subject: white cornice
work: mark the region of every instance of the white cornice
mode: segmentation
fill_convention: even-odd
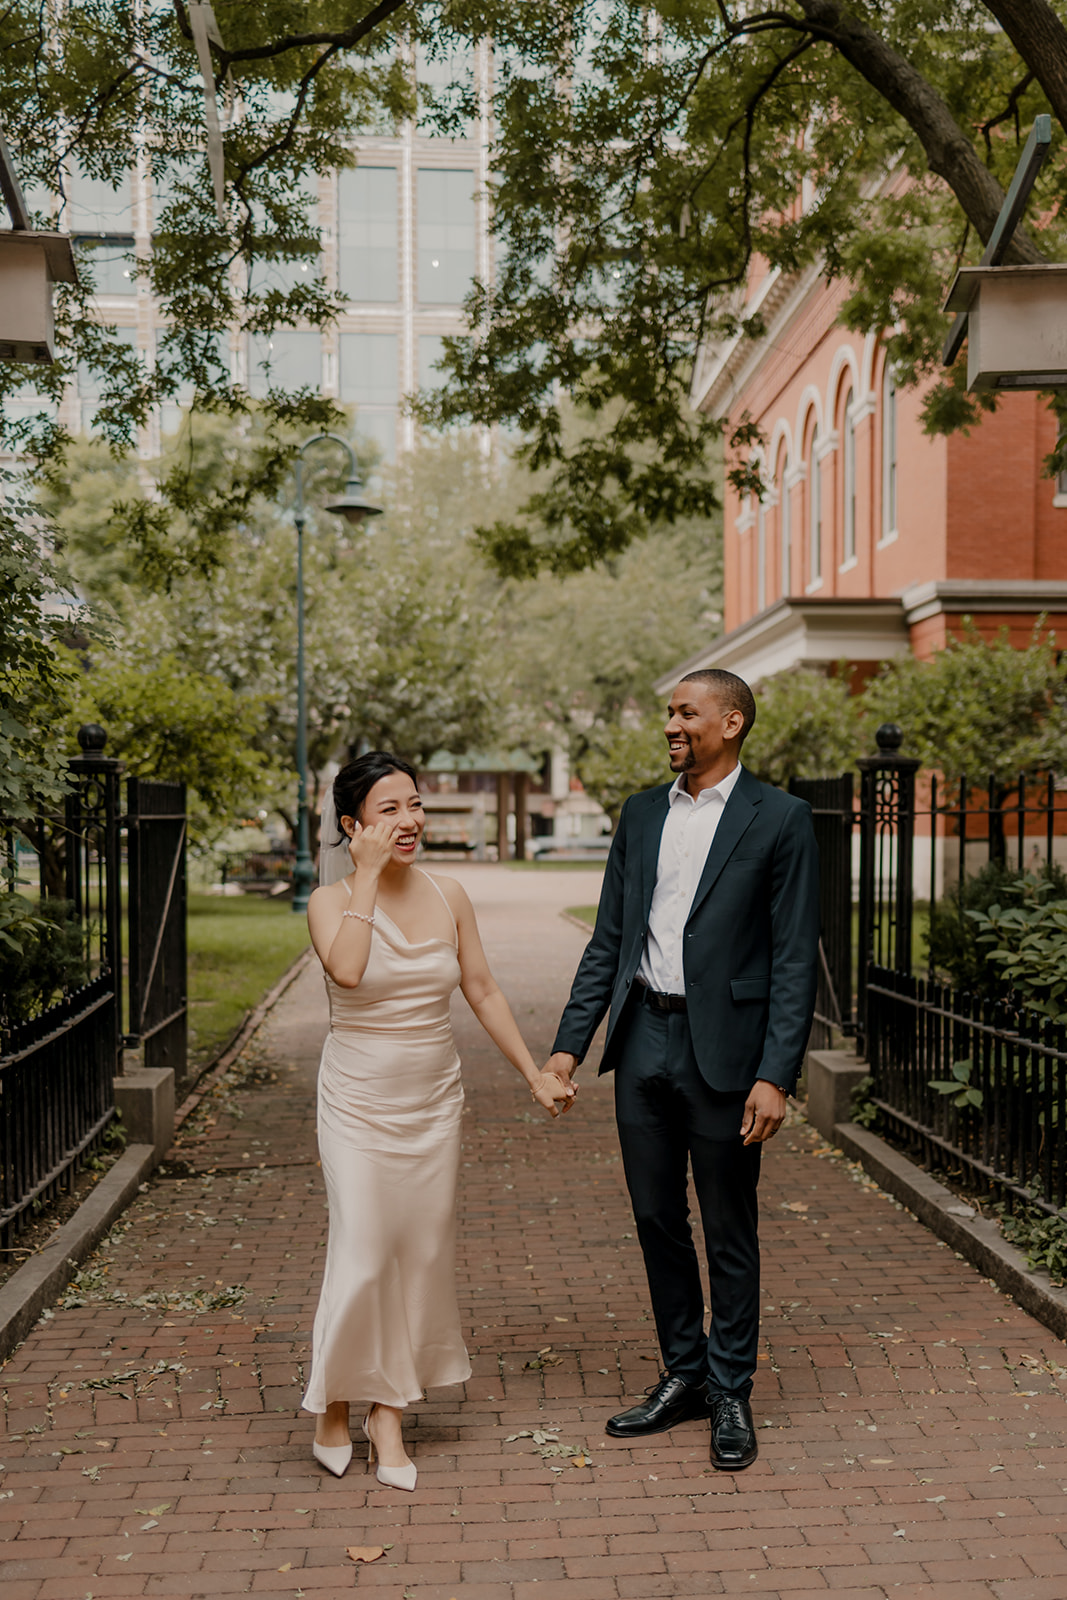
[[[931,581],[910,586],[901,594],[901,603],[909,627],[932,616],[948,613],[1039,613],[1046,610],[1067,610],[1067,580],[977,580],[952,579]]]
[[[659,693],[667,693],[686,672],[715,666],[736,672],[748,682],[757,682],[779,672],[798,666],[827,668],[839,660],[880,661],[908,654],[909,640],[902,602],[898,599],[871,600],[821,599],[796,598],[781,599],[673,669],[654,686]]]
[[[821,280],[821,263],[814,263],[799,275],[786,275],[776,268],[770,270],[753,299],[737,310],[747,318],[761,313],[768,331],[760,338],[751,340],[741,332],[713,347],[704,345],[698,352],[691,401],[695,408],[720,418],[727,413],[736,396],[749,380],[768,350],[774,345],[789,322],[802,308],[811,291]]]

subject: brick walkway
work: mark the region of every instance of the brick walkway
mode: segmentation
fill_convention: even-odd
[[[326,1477],[310,1459],[311,1420],[296,1412],[327,1221],[313,1146],[312,1085],[324,1020],[319,979],[310,971],[288,993],[228,1084],[206,1101],[172,1165],[149,1185],[71,1292],[5,1366],[3,1600],[113,1600],[126,1595],[201,1597],[261,1593],[326,1600],[359,1591],[386,1600],[623,1600],[685,1595],[795,1600],[825,1592],[841,1600],[1062,1600],[1067,1593],[1067,1487],[1063,1347],[796,1122],[770,1148],[763,1181],[764,1341],[755,1397],[763,1454],[737,1478],[709,1470],[706,1425],[690,1424],[637,1449],[607,1439],[602,1420],[657,1376],[656,1355],[612,1128],[610,1090],[585,1074],[579,1107],[558,1127],[546,1123],[459,1012],[468,1096],[461,1215],[460,1293],[475,1372],[465,1391],[434,1392],[410,1430],[421,1478],[414,1496],[379,1488],[358,1459],[342,1481]],[[461,868],[477,902],[487,948],[535,1048],[546,1049],[584,937],[556,912],[596,894],[590,875]],[[385,1547],[373,1565],[353,1563],[346,1547]]]

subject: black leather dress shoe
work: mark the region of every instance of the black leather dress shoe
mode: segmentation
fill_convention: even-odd
[[[710,1414],[709,1402],[703,1384],[692,1384],[664,1372],[642,1402],[610,1418],[604,1427],[609,1435],[622,1438],[638,1437],[667,1430],[682,1422],[707,1418]]]
[[[751,1465],[757,1458],[758,1448],[750,1405],[744,1398],[712,1393],[709,1397],[711,1421],[711,1437],[710,1458],[713,1468],[725,1471],[739,1471]]]

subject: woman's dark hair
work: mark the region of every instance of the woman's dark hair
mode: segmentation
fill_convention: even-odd
[[[417,773],[411,765],[399,757],[381,751],[370,751],[346,764],[334,779],[333,790],[338,829],[342,827],[341,818],[346,815],[360,821],[360,813],[370,791],[381,779],[394,772],[402,773],[417,784]],[[341,843],[348,843],[343,837]]]

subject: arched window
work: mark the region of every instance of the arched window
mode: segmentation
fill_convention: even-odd
[[[842,565],[849,565],[856,560],[856,463],[855,428],[851,413],[853,396],[851,388],[845,391],[841,409],[841,422],[843,442],[842,465]]]
[[[757,540],[756,559],[757,563],[756,584],[756,608],[758,612],[765,608],[767,600],[767,506],[765,497],[760,497],[757,506]]]
[[[898,529],[897,482],[897,388],[892,364],[887,360],[884,369],[882,387],[882,525],[881,534],[882,542],[887,542],[896,537]]]
[[[817,587],[822,581],[822,477],[818,449],[819,438],[817,423],[813,422],[807,462],[808,494],[809,574],[809,587]]]
[[[779,453],[776,478],[779,510],[778,515],[780,555],[780,592],[783,597],[788,597],[792,590],[792,542],[791,497],[787,479],[787,456],[784,444]]]

